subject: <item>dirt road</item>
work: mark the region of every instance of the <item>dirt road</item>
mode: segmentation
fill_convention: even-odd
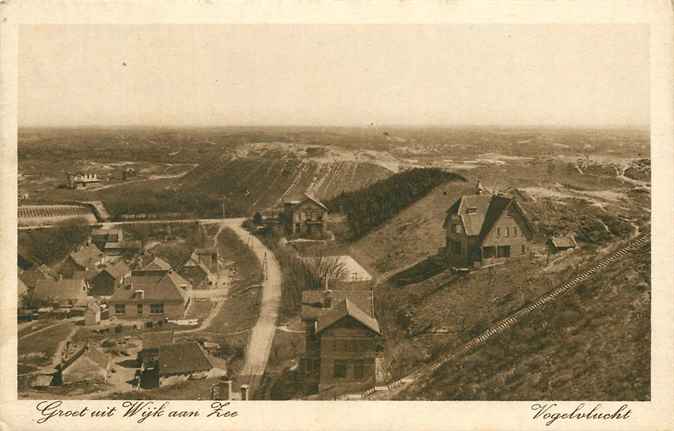
[[[265,272],[265,276],[262,285],[262,295],[260,315],[252,331],[246,351],[245,362],[240,374],[241,383],[247,383],[250,387],[250,393],[253,394],[263,375],[268,361],[275,332],[281,297],[281,270],[278,262],[272,253],[261,241],[241,227],[242,219],[228,219],[225,223],[249,246],[256,256]]]

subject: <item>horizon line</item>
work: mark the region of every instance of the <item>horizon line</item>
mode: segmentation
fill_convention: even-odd
[[[210,125],[185,124],[180,125],[137,124],[61,125],[18,125],[16,130],[27,129],[118,129],[127,128],[178,129],[205,129],[248,128],[345,128],[366,129],[370,128],[377,129],[385,128],[400,129],[406,129],[433,128],[437,129],[466,128],[495,128],[518,129],[536,128],[541,129],[613,129],[650,130],[651,124],[608,124],[598,125],[582,124],[568,125],[546,124],[491,124],[487,123],[471,124],[376,124],[354,124],[350,125],[328,124],[244,124]]]

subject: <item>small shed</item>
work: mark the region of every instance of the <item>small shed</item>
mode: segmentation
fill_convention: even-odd
[[[553,237],[548,240],[548,247],[552,253],[558,253],[567,250],[576,248],[577,244],[573,235],[567,235],[565,236]]]

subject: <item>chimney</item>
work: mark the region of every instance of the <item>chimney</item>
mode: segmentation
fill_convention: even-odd
[[[225,383],[227,390],[227,392],[226,397],[223,397],[227,400],[231,400],[232,398],[231,393],[232,395],[232,380],[227,380],[223,383]]]

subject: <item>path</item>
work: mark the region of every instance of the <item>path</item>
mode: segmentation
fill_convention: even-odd
[[[61,320],[56,323],[52,324],[31,332],[19,336],[20,340],[28,338],[32,336],[43,332],[56,327],[65,325],[73,322],[75,320],[73,319],[63,319],[65,320]]]
[[[281,270],[278,262],[270,250],[256,237],[252,235],[241,226],[244,219],[228,219],[226,223],[239,237],[243,242],[249,246],[265,270],[265,276],[262,286],[262,296],[260,313],[249,340],[245,356],[245,362],[240,373],[241,383],[247,383],[250,387],[250,393],[254,394],[255,389],[259,384],[267,365],[275,333],[281,297]]]
[[[223,272],[220,264],[219,263],[217,268],[218,276],[216,284],[216,288],[221,298],[216,301],[216,305],[212,308],[208,315],[197,328],[180,331],[176,331],[177,334],[184,334],[202,331],[208,328],[211,324],[213,320],[219,313],[223,307],[229,292],[229,282],[224,289],[218,289],[221,285],[222,272]],[[223,230],[227,226],[227,222],[223,222],[213,237],[213,247],[218,247],[218,238]]]

